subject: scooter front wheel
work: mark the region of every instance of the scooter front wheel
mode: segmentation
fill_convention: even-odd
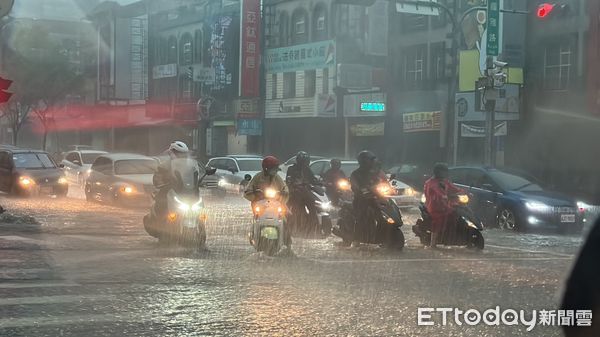
[[[483,250],[484,248],[484,239],[482,233],[479,231],[472,229],[469,233],[469,242],[467,247],[471,249]]]
[[[266,255],[271,256],[275,255],[278,251],[278,240],[276,239],[266,239],[262,238],[259,242],[258,249],[256,250],[260,251],[258,252],[263,251]]]

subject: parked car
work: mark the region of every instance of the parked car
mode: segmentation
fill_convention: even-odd
[[[226,192],[240,194],[241,188],[245,175],[253,176],[262,170],[262,157],[255,155],[230,155],[222,157],[216,157],[209,160],[207,166],[217,168],[215,175],[206,177],[202,185],[211,190],[218,196],[225,196]]]
[[[83,186],[88,176],[92,164],[99,155],[108,154],[104,151],[90,150],[79,150],[66,153],[61,163],[64,165],[66,178],[71,182]]]
[[[314,175],[321,178],[325,172],[331,168],[330,161],[332,160],[330,159],[319,157],[319,159],[315,159],[311,158],[310,168]],[[341,160],[341,169],[347,177],[350,177],[351,173],[359,167],[358,161],[354,160]]]
[[[136,206],[149,206],[152,201],[152,194],[154,190],[153,181],[153,177],[159,163],[154,159],[143,155],[121,153],[119,154],[108,154],[100,155],[94,162],[91,167],[90,173],[84,188],[86,199],[89,201],[97,201],[119,205]]]
[[[450,178],[457,185],[472,194],[470,205],[478,217],[488,226],[496,226],[509,230],[529,230],[546,228],[559,230],[563,232],[580,232],[583,228],[585,208],[573,198],[559,193],[546,190],[536,181],[527,175],[522,175],[513,171],[482,167],[455,167],[450,169]]]
[[[425,167],[421,165],[415,164],[398,164],[400,165],[395,165],[386,170],[386,173],[390,174],[394,174],[396,178],[406,183],[414,188],[418,191],[422,192],[425,182],[431,177],[432,173],[432,167]]]
[[[284,180],[287,173],[287,169],[296,162],[296,155],[293,156],[280,165],[280,174]],[[311,155],[311,163],[318,160],[325,159],[327,158],[320,156],[315,156]]]
[[[63,169],[55,163],[48,153],[40,150],[21,149],[13,146],[0,146],[0,190],[6,193],[18,196],[47,195],[66,196],[68,192],[68,182],[64,175]]]

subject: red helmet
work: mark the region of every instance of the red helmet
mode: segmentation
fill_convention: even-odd
[[[262,162],[262,166],[263,170],[269,170],[267,169],[277,168],[280,164],[279,160],[276,157],[272,156],[268,156],[264,158]]]

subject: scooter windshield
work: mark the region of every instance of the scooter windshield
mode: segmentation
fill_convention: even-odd
[[[181,158],[179,159],[174,159],[171,164],[171,168],[174,181],[173,189],[179,194],[195,194],[198,192],[200,172],[200,167],[197,161],[189,158]]]

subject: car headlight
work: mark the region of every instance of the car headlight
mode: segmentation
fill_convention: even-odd
[[[537,212],[550,212],[552,209],[552,207],[544,203],[536,201],[527,201],[526,200],[525,205],[529,210]]]
[[[65,177],[61,177],[58,179],[58,183],[61,184],[67,184],[68,182],[66,178]]]
[[[415,191],[414,189],[409,187],[410,188],[405,189],[404,194],[407,196],[413,196],[415,195]]]
[[[218,186],[221,187],[225,186],[227,183],[225,179],[220,179],[218,182]]]
[[[28,187],[35,184],[35,181],[31,178],[26,176],[22,176],[20,177],[19,178],[19,184],[24,187]]]
[[[121,187],[121,192],[127,195],[130,195],[134,193],[135,189],[131,186],[126,185],[126,186]]]
[[[464,204],[468,204],[469,202],[469,196],[465,194],[460,194],[462,195],[458,195],[458,199],[459,203]]]

